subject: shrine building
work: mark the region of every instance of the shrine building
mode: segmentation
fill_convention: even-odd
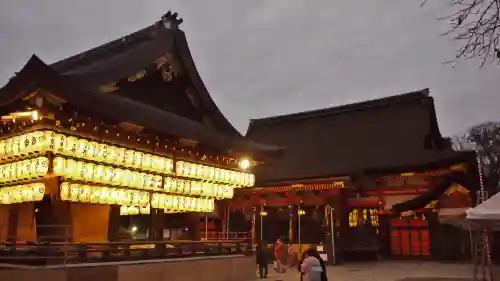
[[[252,140],[286,148],[282,158],[255,168],[256,186],[238,189],[230,202],[231,231],[251,231],[254,241],[272,242],[284,237],[302,250],[310,245],[324,245],[331,259],[334,252],[337,258],[352,258],[373,253],[379,256],[432,258],[440,256],[445,250],[444,246],[450,239],[443,236],[441,219],[448,213],[470,207],[473,201],[472,191],[477,190],[477,166],[474,152],[457,152],[452,149],[450,140],[442,137],[437,123],[434,102],[427,89],[415,92],[342,106],[273,117],[251,120],[246,136]]]
[[[242,136],[222,114],[206,89],[193,61],[185,34],[178,26],[183,22],[176,14],[170,12],[150,26],[107,43],[51,64],[47,64],[35,55],[0,90],[0,241],[46,241],[115,241],[140,235],[149,240],[177,239],[200,240],[205,230],[199,225],[204,222],[220,226],[222,217],[217,201],[233,197],[235,189],[254,186],[255,178],[250,168],[280,156],[283,148],[257,143]]]

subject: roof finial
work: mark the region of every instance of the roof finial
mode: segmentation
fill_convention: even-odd
[[[183,22],[183,19],[181,18],[177,19],[178,13],[176,12],[172,13],[170,10],[165,14],[163,15],[161,19],[162,21],[165,25],[165,27],[172,29],[177,29],[179,25]]]

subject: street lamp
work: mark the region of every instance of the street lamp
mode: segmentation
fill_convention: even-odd
[[[248,169],[251,165],[251,163],[249,159],[244,158],[239,161],[239,167],[243,170],[244,170]]]

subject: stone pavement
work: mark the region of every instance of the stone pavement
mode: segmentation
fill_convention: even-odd
[[[466,264],[450,264],[434,262],[378,261],[379,262],[353,263],[348,263],[341,265],[327,267],[328,281],[465,281],[471,279],[473,271],[472,265]],[[270,272],[266,280],[271,281],[281,280],[286,281],[300,281],[300,276],[296,269],[283,274],[279,274],[274,271],[270,265]]]

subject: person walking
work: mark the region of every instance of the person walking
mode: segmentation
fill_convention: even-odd
[[[258,266],[259,273],[260,279],[267,278],[268,270],[268,255],[266,246],[262,243],[259,243],[256,248],[256,262]]]
[[[299,267],[301,274],[301,281],[327,281],[326,268],[324,262],[316,249],[310,248],[303,253],[301,261]]]
[[[276,245],[274,253],[276,267],[276,271],[279,273],[284,273],[285,271],[283,263],[288,253],[286,246],[281,239],[277,239]]]

